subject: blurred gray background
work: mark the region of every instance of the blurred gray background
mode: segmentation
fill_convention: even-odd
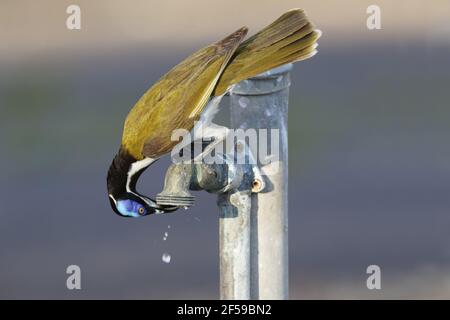
[[[72,1],[4,1],[0,3],[0,251],[0,298],[124,299],[133,298],[218,298],[218,213],[213,195],[199,193],[195,208],[174,214],[140,219],[122,219],[111,211],[106,194],[106,171],[119,145],[123,121],[129,110],[145,90],[171,67],[196,49],[221,38],[242,25],[248,25],[252,34],[292,7],[303,7],[323,33],[318,54],[313,59],[296,64],[292,76],[289,117],[290,209],[290,298],[450,298],[450,143],[450,6],[448,1],[377,1],[382,11],[382,30],[369,31],[366,27],[366,8],[372,1],[245,1],[132,1],[132,8],[127,1],[76,1],[82,11],[82,31],[70,31],[65,28],[66,8]],[[144,193],[154,195],[161,190],[167,160],[158,163],[144,174],[138,187]],[[371,264],[380,265],[382,272],[382,291],[369,291],[366,287],[366,267]],[[73,263],[82,268],[82,291],[66,290],[66,267]],[[162,263],[163,252],[172,256],[170,264]],[[225,102],[221,120],[227,122],[227,106]]]

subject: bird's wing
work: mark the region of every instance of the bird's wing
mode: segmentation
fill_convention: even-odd
[[[171,141],[172,132],[176,129],[185,129],[189,131],[193,128],[195,122],[199,117],[210,97],[218,80],[237,47],[247,33],[247,28],[243,27],[222,40],[198,51],[173,68],[143,95],[130,112],[125,121],[122,144],[135,158],[140,159],[144,157],[157,158],[170,151],[179,141]]]

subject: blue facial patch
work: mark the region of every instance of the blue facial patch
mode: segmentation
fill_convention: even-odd
[[[137,202],[132,200],[127,199],[125,200],[119,200],[116,207],[119,212],[124,216],[127,216],[136,218],[142,216],[146,214],[146,210],[144,206]]]

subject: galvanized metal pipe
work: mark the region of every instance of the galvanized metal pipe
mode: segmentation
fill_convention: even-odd
[[[230,95],[231,107],[231,123],[233,128],[250,129],[248,128],[265,129],[275,134],[271,129],[279,130],[277,138],[279,150],[270,150],[271,154],[278,152],[279,157],[268,164],[258,156],[259,165],[263,172],[267,173],[266,180],[266,189],[259,193],[252,194],[251,217],[241,217],[242,222],[231,225],[229,220],[221,219],[221,230],[226,229],[231,234],[235,234],[250,221],[250,266],[251,284],[250,299],[288,299],[288,159],[287,128],[288,98],[290,82],[289,72],[293,66],[289,64],[272,70],[253,78],[241,82],[234,87]],[[247,248],[242,248],[242,252],[234,252],[235,255],[247,254]],[[247,228],[241,236],[246,241],[248,234]],[[234,298],[239,298],[245,296],[235,292]],[[236,257],[228,257],[230,262],[236,261]]]
[[[194,198],[188,190],[203,190],[219,194],[218,203],[220,210],[219,252],[220,264],[220,299],[288,299],[288,244],[287,187],[288,183],[287,168],[287,122],[289,75],[292,65],[285,65],[248,80],[243,81],[236,85],[230,94],[231,106],[231,120],[233,128],[248,129],[266,129],[277,144],[278,150],[269,149],[269,154],[277,153],[278,157],[267,163],[256,150],[251,150],[258,161],[257,165],[236,163],[234,158],[224,154],[225,164],[174,164],[167,170],[164,189],[156,198],[157,203],[162,205],[193,206]],[[237,153],[248,154],[243,141],[237,141]],[[268,174],[262,182],[261,172]],[[269,131],[275,128],[276,132]]]

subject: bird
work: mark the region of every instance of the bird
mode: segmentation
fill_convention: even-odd
[[[114,212],[123,217],[136,218],[153,214],[174,212],[179,207],[158,205],[153,199],[140,193],[136,189],[137,182],[142,173],[152,164],[175,147],[178,142],[171,139],[172,132],[177,129],[192,131],[197,120],[205,124],[209,124],[217,111],[220,100],[236,83],[282,65],[308,59],[317,53],[317,41],[322,34],[309,19],[303,9],[291,9],[267,26],[246,40],[248,28],[243,27],[221,40],[205,47],[192,54],[165,74],[149,89],[144,93],[127,115],[124,123],[121,143],[119,149],[114,157],[107,173],[107,191],[111,206]]]

